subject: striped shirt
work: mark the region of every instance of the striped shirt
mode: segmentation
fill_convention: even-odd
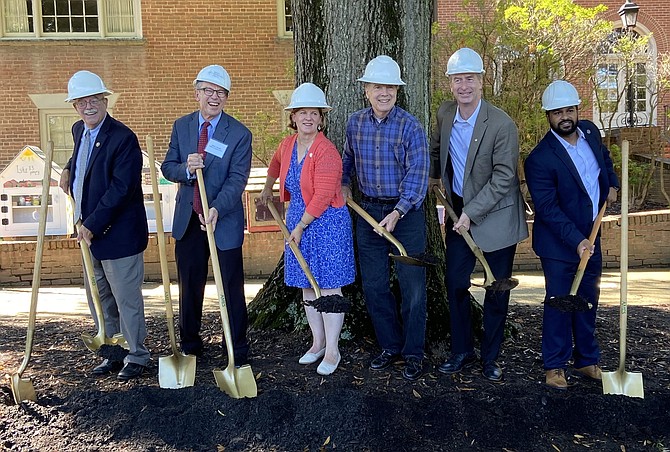
[[[396,208],[403,214],[421,206],[427,191],[429,171],[429,154],[427,137],[418,119],[396,105],[383,120],[379,121],[375,116],[371,107],[357,111],[350,116],[346,130],[346,141],[343,154],[343,185],[349,185],[354,167],[361,192],[371,198],[399,198]]]

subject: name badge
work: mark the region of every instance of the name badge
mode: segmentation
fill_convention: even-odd
[[[227,149],[227,144],[221,142],[212,138],[209,140],[207,145],[204,151],[215,156],[222,158],[225,153]]]

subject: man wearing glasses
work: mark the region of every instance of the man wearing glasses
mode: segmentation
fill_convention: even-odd
[[[148,244],[148,231],[141,184],[142,162],[141,148],[134,132],[107,114],[107,96],[111,94],[99,76],[89,71],[79,71],[72,76],[68,84],[68,97],[65,102],[71,102],[81,119],[73,125],[74,152],[62,175],[60,185],[66,193],[71,193],[75,204],[75,221],[78,225],[77,240],[84,241],[89,245],[107,333],[110,337],[121,332],[129,345],[129,354],[124,358],[125,365],[118,360],[106,359],[91,372],[95,375],[104,375],[118,371],[117,379],[124,381],[139,377],[149,363],[150,354],[143,342],[147,336],[141,287],[144,275],[143,253]],[[88,284],[86,284],[90,309],[96,319]]]
[[[174,123],[169,148],[161,168],[163,175],[169,180],[179,184],[172,231],[172,235],[176,241],[175,250],[178,277],[180,314],[179,321],[181,348],[184,353],[202,356],[204,346],[200,333],[203,301],[208,272],[209,252],[205,223],[211,221],[215,237],[233,339],[234,359],[237,366],[247,364],[249,348],[246,335],[248,321],[245,301],[242,247],[244,232],[244,219],[242,197],[250,173],[252,153],[252,134],[246,127],[223,111],[228,98],[231,84],[230,77],[224,68],[218,65],[210,65],[201,70],[193,83],[195,99],[199,105],[199,110],[178,119]],[[209,212],[203,212],[196,177],[196,169],[202,169],[209,207]]]

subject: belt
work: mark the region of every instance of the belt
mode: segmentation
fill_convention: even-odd
[[[369,203],[377,204],[390,205],[394,205],[398,203],[400,199],[399,197],[395,198],[375,197],[370,197],[364,194],[362,194],[362,200]]]

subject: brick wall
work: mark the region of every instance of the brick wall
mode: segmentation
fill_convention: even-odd
[[[167,2],[155,0],[142,0],[143,40],[0,40],[0,113],[0,171],[26,145],[40,145],[39,112],[28,96],[32,94],[66,93],[68,79],[76,70],[85,69],[98,73],[110,89],[120,95],[114,109],[114,116],[134,129],[143,145],[147,134],[154,135],[157,158],[161,159],[167,148],[172,124],[176,118],[196,109],[191,82],[201,68],[209,64],[221,64],[229,71],[232,81],[231,93],[225,109],[249,125],[258,110],[275,115],[278,122],[281,118],[281,107],[272,94],[273,89],[293,89],[293,80],[289,70],[293,57],[293,40],[277,38],[277,0],[258,0],[206,2],[202,0]]]
[[[629,268],[670,267],[670,209],[656,212],[630,214],[629,219]],[[83,285],[80,250],[73,239],[46,240],[44,249],[42,271],[42,285]],[[246,235],[243,250],[245,273],[248,277],[265,277],[274,269],[283,249],[283,239],[280,232],[251,233]],[[0,286],[20,286],[30,285],[33,270],[36,242],[0,242]],[[620,261],[620,218],[616,216],[604,217],[602,229],[603,260],[606,268],[618,268]],[[515,271],[519,272],[540,270],[540,263],[533,251],[529,239],[519,245],[515,262]],[[145,281],[161,281],[159,257],[156,237],[151,235],[148,248],[145,254]],[[174,240],[168,236],[167,248],[171,280],[176,282],[176,272],[174,260]],[[532,221],[529,225],[532,233]]]

